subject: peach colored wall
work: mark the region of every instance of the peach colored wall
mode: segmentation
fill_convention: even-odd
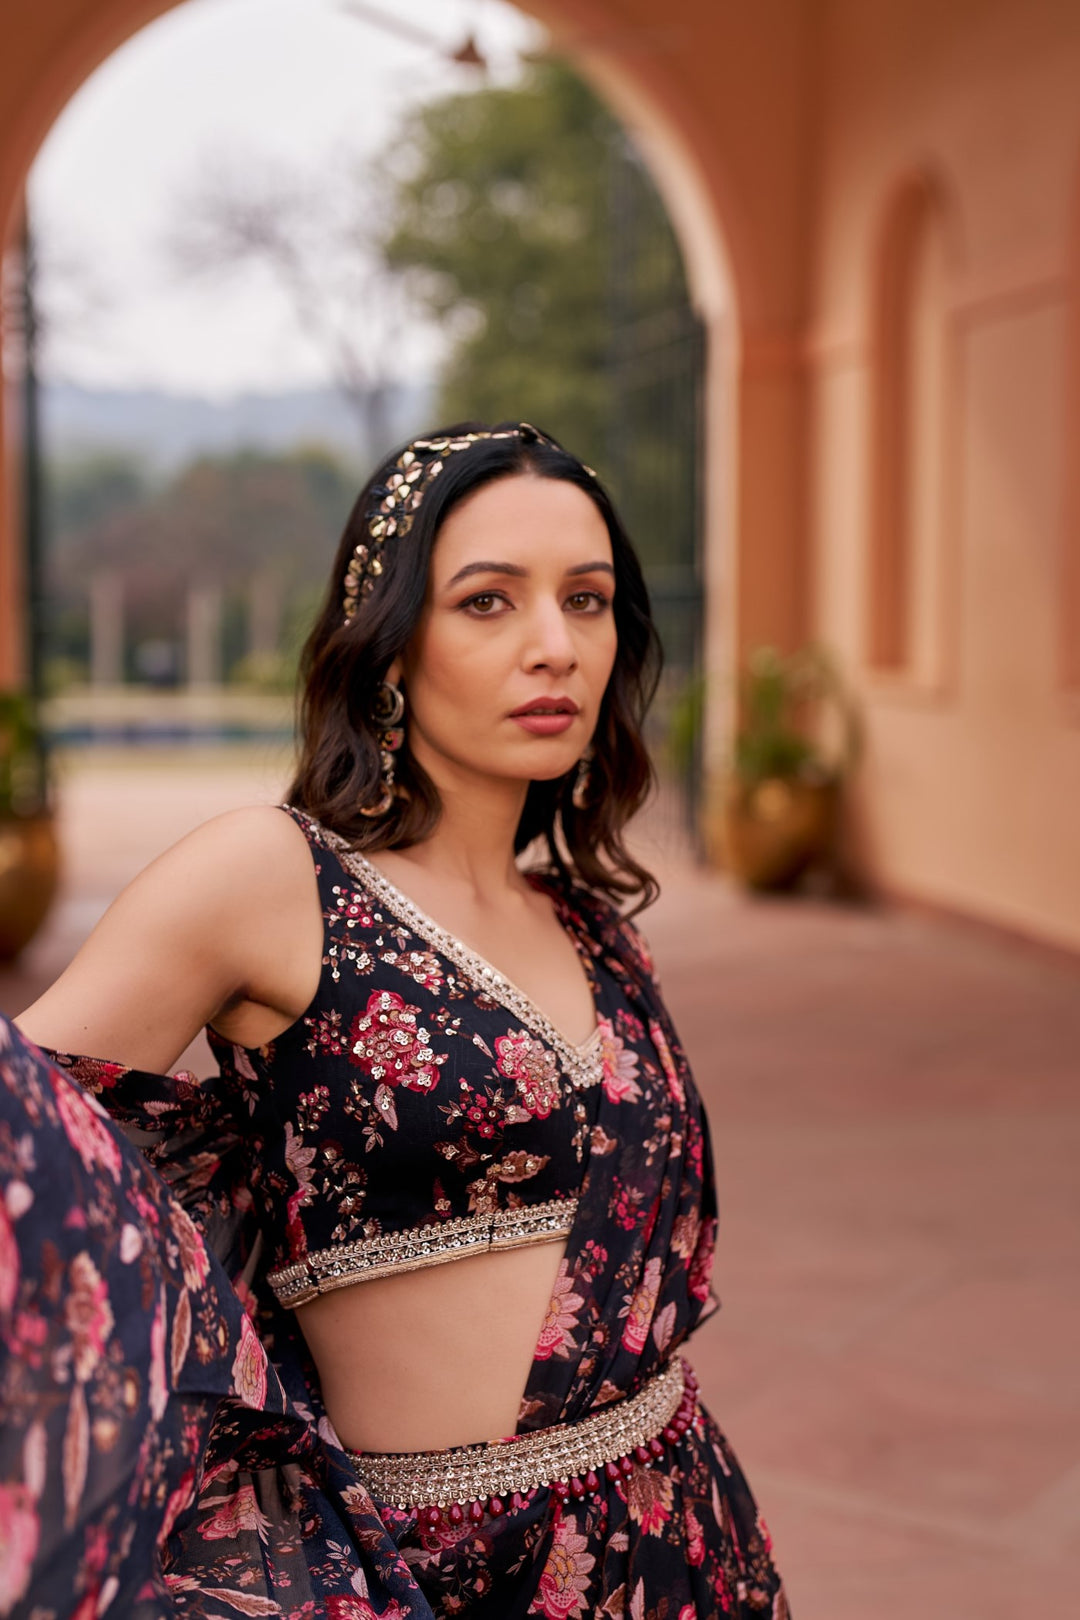
[[[1080,9],[1073,0],[830,0],[824,11],[813,306],[809,342],[814,625],[858,672],[867,712],[870,745],[851,820],[868,869],[881,886],[941,903],[1080,948],[1080,712],[1062,688],[1065,551],[1080,541],[1066,526],[1071,267],[1075,239],[1080,151]],[[920,168],[936,179],[948,211],[945,334],[951,372],[945,423],[942,637],[943,675],[936,683],[866,670],[867,550],[872,540],[871,435],[874,252],[888,198],[901,176]]]

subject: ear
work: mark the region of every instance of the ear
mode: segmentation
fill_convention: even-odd
[[[396,685],[400,684],[402,677],[402,662],[400,656],[395,658],[389,667],[384,678],[389,683]]]

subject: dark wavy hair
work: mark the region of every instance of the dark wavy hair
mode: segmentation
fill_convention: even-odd
[[[586,803],[578,809],[571,798],[577,768],[553,779],[531,781],[515,837],[515,854],[543,837],[548,861],[536,869],[568,883],[575,879],[615,900],[639,895],[635,912],[652,903],[660,890],[656,880],[627,850],[622,832],[654,787],[655,774],[642,738],[642,724],[659,678],[663,656],[638,558],[605,488],[582,462],[545,434],[534,441],[515,435],[479,441],[446,457],[440,475],[426,490],[407,536],[390,538],[381,549],[383,574],[347,624],[342,611],[343,583],[355,546],[367,538],[367,523],[401,450],[388,457],[361,491],[345,527],[324,602],[301,654],[299,706],[300,755],[288,799],[364,852],[423,842],[433,832],[442,809],[437,788],[408,749],[408,717],[405,744],[395,756],[395,777],[402,790],[385,816],[367,819],[358,808],[378,801],[380,790],[379,724],[371,717],[376,693],[389,667],[411,639],[423,606],[432,549],[443,521],[459,502],[488,484],[523,473],[565,481],[581,489],[598,508],[610,536],[615,577],[613,604],[618,650],[598,716]],[[465,433],[518,428],[518,424],[463,423],[435,432],[430,438],[452,438]]]

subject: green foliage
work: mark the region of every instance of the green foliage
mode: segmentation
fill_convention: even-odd
[[[48,490],[49,516],[53,542],[62,546],[66,537],[97,525],[117,512],[141,504],[151,486],[150,475],[139,457],[115,452],[101,452],[72,458],[49,467]]]
[[[240,666],[237,677],[279,689],[287,674],[244,666],[252,584],[261,574],[273,577],[288,621],[297,600],[323,588],[342,527],[356,495],[357,475],[323,447],[311,444],[280,455],[251,450],[198,458],[155,485],[136,461],[116,456],[91,457],[50,468],[52,530],[49,547],[51,681],[62,686],[86,666],[88,654],[88,587],[96,572],[112,570],[123,577],[125,624],[129,652],[154,639],[176,644],[184,635],[187,587],[194,582],[219,581],[225,589],[225,667]],[[295,654],[287,651],[281,671],[295,668]]]
[[[681,778],[687,778],[691,771],[694,755],[704,716],[705,684],[704,676],[698,671],[682,680],[670,706],[666,739],[668,762],[674,774]]]
[[[36,815],[46,808],[48,801],[48,777],[45,747],[32,699],[23,691],[0,691],[0,817]]]
[[[72,687],[85,684],[89,675],[88,659],[61,655],[54,655],[45,659],[43,666],[43,683],[45,695],[49,697],[60,695]]]
[[[355,493],[355,478],[324,452],[307,449],[280,455],[246,449],[229,455],[200,457],[181,470],[154,502],[154,515],[164,547],[196,577],[207,574],[241,584],[261,568],[273,567],[291,581],[323,576]]]
[[[625,133],[582,81],[566,67],[550,60],[533,66],[516,85],[447,98],[413,112],[390,159],[390,204],[383,245],[390,265],[407,274],[414,293],[455,337],[437,405],[440,419],[529,419],[553,433],[598,470],[611,490],[643,563],[669,668],[688,674],[698,645],[698,425],[699,331],[690,306],[679,248],[657,191]],[[675,756],[690,762],[695,740],[684,737],[674,743]]]
[[[259,691],[285,695],[295,692],[297,686],[300,651],[313,625],[323,599],[323,586],[312,584],[292,593],[286,606],[279,650],[272,653],[248,653],[233,666],[228,676],[231,683]]]
[[[750,656],[741,677],[742,719],[735,740],[734,762],[737,775],[749,784],[773,777],[821,781],[842,774],[854,765],[860,742],[855,715],[841,683],[834,662],[822,646],[812,645],[786,657],[770,646],[758,647]],[[839,758],[831,764],[808,734],[807,710],[824,702],[832,705],[840,714],[844,730]]]
[[[297,674],[296,659],[281,651],[269,653],[248,652],[233,663],[229,671],[227,682],[231,685],[263,693],[285,695],[295,691]]]
[[[408,120],[395,157],[397,184],[385,244],[390,265],[409,272],[414,292],[437,318],[451,323],[459,339],[442,383],[439,418],[531,419],[602,467],[612,401],[608,362],[610,273],[609,191],[611,150],[619,132],[610,116],[578,77],[557,63],[535,65],[520,85],[458,95],[421,107]]]

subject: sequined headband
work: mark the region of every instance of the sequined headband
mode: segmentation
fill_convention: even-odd
[[[529,423],[523,422],[512,428],[480,431],[451,437],[413,440],[398,458],[385,483],[374,487],[371,495],[376,504],[368,515],[365,538],[355,547],[346,570],[342,608],[346,625],[351,621],[362,598],[370,595],[382,570],[381,552],[386,539],[408,535],[416,511],[450,455],[469,448],[479,441],[520,437],[524,443],[555,443]],[[595,478],[593,469],[586,467],[586,473]]]

